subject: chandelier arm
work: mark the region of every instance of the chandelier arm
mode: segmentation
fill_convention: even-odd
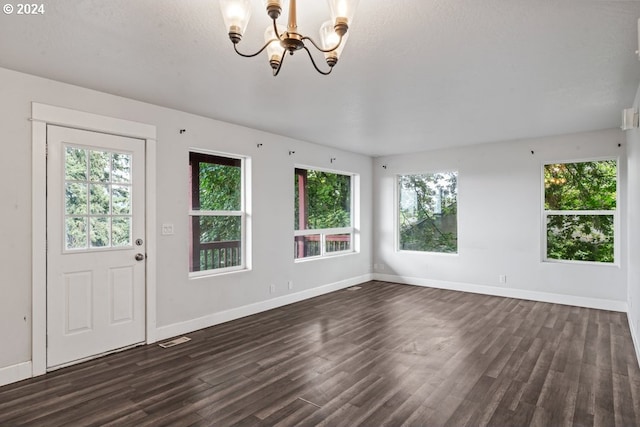
[[[303,48],[308,54],[312,64],[316,71],[323,75],[329,75],[331,72],[333,68],[329,68],[329,71],[324,71],[318,68],[309,49],[305,46],[303,46]]]
[[[311,38],[307,36],[303,36],[302,39],[303,41],[306,40],[310,41],[313,46],[318,50],[321,52],[325,53],[329,53],[334,51],[341,45],[343,38],[343,36],[339,36],[340,38],[338,42],[334,47],[327,49],[323,49],[316,44],[316,42]]]
[[[249,58],[257,56],[265,50],[269,44],[275,41],[279,41],[280,40],[274,38],[266,42],[256,53],[250,54],[245,54],[237,50],[237,43],[233,43],[234,49],[237,54],[243,57]]]
[[[278,39],[279,40],[281,40],[281,34],[278,32],[277,23],[276,19],[272,19],[273,23],[274,33]]]
[[[274,69],[273,72],[273,76],[276,77],[279,73],[281,69],[283,63],[286,56],[286,54],[287,50],[285,49],[284,48],[280,62],[278,65],[277,69]]]

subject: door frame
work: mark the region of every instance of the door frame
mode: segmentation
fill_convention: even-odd
[[[148,256],[146,262],[146,329],[146,344],[156,342],[156,234],[156,212],[153,208],[156,204],[156,126],[127,120],[109,117],[40,103],[32,102],[31,120],[32,134],[32,301],[32,376],[46,374],[47,332],[47,301],[46,296],[47,288],[46,207],[47,161],[46,157],[47,125],[56,125],[78,129],[130,137],[145,140],[145,197],[146,211],[145,226],[146,252]]]

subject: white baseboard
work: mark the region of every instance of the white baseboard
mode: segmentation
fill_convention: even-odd
[[[634,346],[636,356],[636,360],[640,363],[640,343],[638,339],[637,332],[638,332],[634,324],[634,320],[630,314],[631,313],[627,313],[627,316],[631,335],[633,344]]]
[[[621,301],[575,296],[542,292],[511,288],[505,288],[457,282],[452,282],[383,274],[373,273],[373,280],[385,281],[420,286],[474,293],[496,296],[505,297],[575,306],[622,312],[626,313],[628,309],[626,301]]]
[[[356,277],[302,291],[228,310],[212,314],[191,320],[165,326],[158,327],[156,330],[156,339],[159,341],[237,319],[297,302],[349,287],[358,284],[372,280],[372,274],[368,274]]]
[[[1,386],[16,382],[32,377],[32,363],[33,362],[29,361],[2,368],[0,368],[0,386]]]

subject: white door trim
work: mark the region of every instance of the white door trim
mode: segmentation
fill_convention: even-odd
[[[156,211],[156,126],[84,112],[33,102],[31,119],[32,123],[32,377],[46,373],[46,207],[46,125],[51,124],[142,139],[146,141],[145,159],[146,221],[146,248],[148,257],[146,263],[146,343],[156,342]]]

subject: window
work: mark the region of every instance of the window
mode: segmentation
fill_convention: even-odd
[[[615,225],[617,221],[617,162],[613,160],[548,164],[544,166],[544,216],[546,248],[545,260],[581,261],[614,263],[614,245]]]
[[[445,172],[432,174],[402,175],[398,176],[398,202],[399,250],[451,253],[457,253],[457,172]]]
[[[68,145],[64,149],[65,163],[64,181],[65,195],[65,251],[88,250],[127,247],[132,246],[132,154],[81,148]]]
[[[353,217],[353,176],[322,171],[296,168],[294,173],[295,185],[295,214],[294,253],[296,259],[345,253],[354,251],[353,240],[354,236]]]
[[[189,162],[191,191],[190,198],[190,234],[191,238],[190,251],[190,272],[194,272],[214,270],[221,271],[235,270],[245,268],[245,222],[244,159],[216,155],[190,152]]]

